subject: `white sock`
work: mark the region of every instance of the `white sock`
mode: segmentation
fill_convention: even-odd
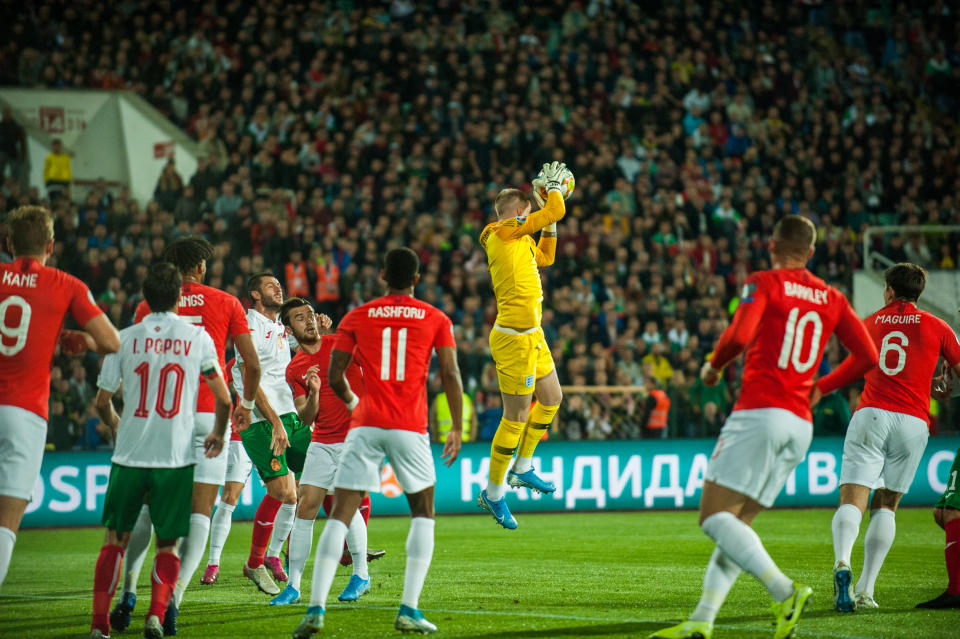
[[[177,582],[173,594],[175,605],[179,609],[184,593],[201,561],[207,544],[207,539],[210,528],[210,517],[200,513],[192,513],[190,520],[190,527],[188,536],[181,541],[180,550],[181,565]]]
[[[794,591],[793,582],[781,572],[763,546],[761,540],[753,529],[730,512],[722,511],[708,517],[701,525],[704,532],[714,540],[718,547],[744,571],[749,573],[759,580],[765,586],[776,601],[781,602],[787,599]]]
[[[288,571],[288,584],[294,587],[299,592],[301,588],[302,575],[311,550],[314,524],[314,519],[295,518],[288,547],[289,566]]]
[[[16,539],[16,534],[11,530],[4,527],[0,527],[0,586],[2,586],[8,571],[11,560],[12,554]]]
[[[143,505],[139,514],[124,554],[125,566],[123,588],[122,592],[136,593],[137,581],[151,542],[152,534],[152,525],[148,505]]]
[[[282,547],[293,527],[296,514],[296,503],[292,504],[282,504],[275,518],[273,532],[266,557],[279,557]]]
[[[741,571],[739,567],[718,546],[712,554],[704,575],[702,596],[696,608],[689,618],[693,621],[702,621],[713,623],[719,610]]]
[[[871,516],[864,540],[864,562],[862,572],[855,588],[855,593],[864,593],[872,598],[874,594],[875,582],[886,556],[890,549],[894,540],[896,531],[895,514],[892,510],[881,508],[871,511]]]
[[[234,505],[221,501],[213,515],[211,525],[208,565],[219,565],[222,551],[231,528],[232,522],[232,516],[236,505]]]
[[[341,557],[348,527],[342,522],[333,518],[328,518],[318,542],[315,557],[310,605],[324,607],[336,573],[337,566]]]
[[[497,501],[503,498],[505,494],[506,488],[506,484],[496,484],[489,481],[488,482],[486,490],[487,498],[493,501]]]
[[[411,521],[410,530],[406,542],[406,550],[407,556],[403,591],[401,603],[414,609],[418,608],[419,597],[431,562],[434,548],[434,532],[435,522],[433,518],[415,517]]]
[[[353,573],[363,579],[369,579],[367,560],[367,532],[366,525],[358,509],[354,514],[347,532],[346,541],[348,548],[353,560]]]
[[[859,529],[862,519],[862,514],[858,508],[851,504],[843,504],[836,511],[831,524],[835,558],[835,562],[843,561],[849,566],[851,562],[852,549],[859,534]]]
[[[532,468],[532,457],[521,457],[518,455],[515,462],[513,467],[513,471],[518,474],[526,472]]]

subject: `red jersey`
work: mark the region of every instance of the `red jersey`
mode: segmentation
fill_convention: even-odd
[[[865,319],[868,332],[879,350],[879,363],[866,374],[866,383],[858,408],[873,407],[914,416],[930,423],[930,388],[939,357],[943,356],[951,368],[960,362],[960,344],[950,326],[932,314],[920,310],[911,302],[895,301]]]
[[[366,426],[406,430],[427,433],[426,383],[432,350],[446,346],[455,347],[452,323],[439,309],[407,295],[387,295],[349,311],[339,324],[335,349],[351,353],[364,372],[365,391],[352,415],[351,427]]]
[[[328,382],[328,372],[331,353],[336,341],[336,337],[332,335],[321,339],[319,350],[313,354],[306,353],[302,348],[294,355],[286,370],[286,380],[292,389],[294,398],[303,397],[309,392],[305,381],[306,371],[316,364],[321,382],[317,415],[314,421],[311,441],[326,444],[339,443],[345,440],[351,421],[351,415],[345,404],[333,391]],[[354,359],[346,370],[346,378],[352,390],[358,398],[363,396],[363,380],[360,367]]]
[[[219,358],[220,366],[224,366],[226,339],[250,332],[243,307],[237,298],[207,285],[191,282],[184,282],[177,314],[191,323],[203,326],[214,342]],[[203,383],[199,389],[196,412],[214,412],[215,404],[214,397],[207,384]],[[136,308],[134,323],[139,323],[151,310],[144,299]]]
[[[818,389],[827,394],[858,379],[877,361],[877,351],[864,326],[842,294],[805,269],[773,269],[754,273],[746,280],[738,308],[731,323],[718,340],[712,362],[713,367],[720,370],[746,348],[741,394],[733,410],[764,408],[783,408],[806,420],[811,421],[809,394],[826,344],[833,331],[851,353],[833,372],[818,381]]]
[[[19,258],[10,263],[0,264],[0,405],[15,406],[34,413],[46,420],[48,416],[48,405],[50,389],[50,364],[67,311],[81,327],[103,312],[95,303],[87,286],[75,277],[54,268],[45,266],[34,258]]]

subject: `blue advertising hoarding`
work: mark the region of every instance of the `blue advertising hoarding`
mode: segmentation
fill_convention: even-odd
[[[513,512],[580,510],[629,510],[681,508],[696,508],[714,440],[671,440],[544,442],[538,447],[534,463],[540,475],[558,485],[557,493],[545,497],[520,488],[510,499]],[[28,505],[23,527],[98,525],[110,470],[110,452],[46,453],[33,501]],[[776,501],[776,506],[836,506],[838,499],[838,486],[843,438],[815,438],[804,461],[795,469]],[[457,461],[449,468],[440,464],[441,447],[434,444],[433,451],[437,470],[436,509],[438,513],[477,513],[476,496],[485,485],[489,462],[489,443],[466,443]],[[933,505],[945,488],[948,472],[960,443],[960,437],[931,438],[908,494],[902,500],[903,505]],[[382,493],[372,495],[372,512],[380,514],[406,514],[409,510],[388,464],[382,471]],[[247,483],[233,517],[251,519],[265,491],[255,476]]]

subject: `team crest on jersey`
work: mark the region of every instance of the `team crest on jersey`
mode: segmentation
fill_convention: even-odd
[[[270,463],[271,469],[276,472],[280,470],[281,468],[281,463],[279,459],[275,458],[273,458]]]
[[[753,295],[756,289],[756,283],[746,283],[743,287],[741,292],[740,299],[740,303],[749,303],[754,301]]]
[[[534,384],[534,376],[532,375],[525,378],[525,386],[529,388],[533,386]]]

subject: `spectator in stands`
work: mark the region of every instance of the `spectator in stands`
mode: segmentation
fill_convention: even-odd
[[[178,202],[183,194],[183,181],[176,169],[175,161],[171,158],[165,164],[159,177],[154,193],[154,198],[164,211],[174,211]]]
[[[54,139],[52,143],[52,150],[46,157],[44,167],[44,181],[47,191],[48,198],[52,201],[64,197],[69,199],[73,180],[71,164],[71,154],[66,152],[60,139]]]
[[[772,23],[763,12],[740,12],[736,3],[695,1],[643,9],[621,2],[578,5],[462,13],[455,3],[392,3],[390,12],[360,3],[352,10],[313,6],[253,37],[246,26],[274,12],[267,0],[217,5],[218,33],[201,26],[203,5],[184,4],[182,19],[152,23],[153,4],[132,0],[122,13],[91,5],[82,20],[65,20],[68,5],[36,0],[65,38],[37,38],[15,49],[2,77],[26,85],[97,87],[124,82],[199,141],[198,169],[178,197],[144,203],[103,187],[91,201],[55,203],[58,242],[53,261],[87,281],[112,315],[130,316],[147,265],[169,239],[193,232],[214,241],[219,254],[208,266],[210,283],[243,295],[245,277],[265,266],[287,281],[287,263],[306,263],[309,290],[337,316],[380,293],[378,258],[393,245],[413,245],[425,266],[418,294],[448,311],[463,343],[464,382],[475,391],[480,422],[496,377],[484,340],[496,316],[483,254],[476,241],[497,188],[527,185],[538,162],[562,158],[577,174],[577,188],[561,226],[558,262],[547,274],[544,325],[563,384],[646,380],[635,364],[645,357],[671,399],[671,416],[684,408],[678,398],[687,385],[691,418],[678,417],[677,428],[694,421],[701,434],[720,423],[738,389],[736,370],[730,370],[718,397],[697,386],[697,368],[734,310],[745,276],[770,265],[766,244],[778,216],[796,210],[821,226],[812,268],[832,284],[850,287],[853,270],[863,263],[861,236],[865,224],[960,224],[960,144],[957,139],[958,55],[951,22],[915,3],[883,4],[872,11],[874,32],[855,29],[831,10],[786,2]],[[594,394],[581,396],[582,411],[571,414],[570,437],[624,437],[638,417],[626,403],[605,414]],[[957,264],[960,236],[927,237],[928,263]],[[922,248],[891,234],[871,247],[896,262]],[[107,75],[98,60],[121,60],[126,38],[142,33],[151,45]],[[23,198],[38,198],[9,183],[0,187],[0,206],[7,210]],[[31,11],[11,16],[14,33],[35,34]],[[81,421],[85,410],[66,402],[63,413]]]
[[[2,183],[8,166],[10,170],[10,176],[19,186],[21,192],[27,192],[29,181],[29,170],[27,141],[24,129],[14,118],[11,109],[4,107],[0,124],[0,183]]]

